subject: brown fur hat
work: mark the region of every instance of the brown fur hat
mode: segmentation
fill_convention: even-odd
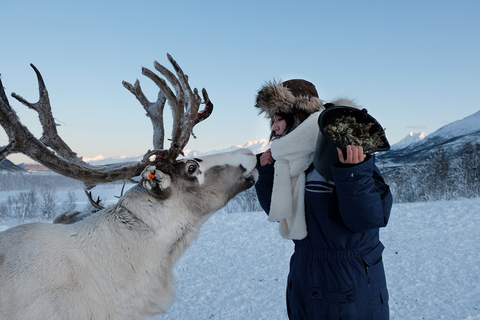
[[[311,114],[324,109],[323,102],[319,99],[317,91],[314,85],[306,80],[298,79],[293,79],[281,83],[276,81],[268,82],[259,90],[256,100],[255,107],[260,110],[260,114],[265,113],[265,116],[271,119],[276,115],[280,113],[294,113],[294,128],[302,122]]]

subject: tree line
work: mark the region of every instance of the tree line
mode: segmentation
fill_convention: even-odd
[[[461,198],[472,198],[480,196],[480,144],[473,144],[469,143],[454,152],[444,149],[440,149],[421,162],[412,163],[397,167],[387,167],[383,168],[379,165],[385,180],[390,187],[395,202],[399,203],[444,200],[449,200]]]
[[[74,211],[77,206],[77,197],[73,191],[68,191],[67,199],[57,203],[56,189],[47,187],[40,190],[39,192],[34,189],[24,192],[20,192],[14,196],[8,196],[8,198],[0,204],[0,220],[15,219],[23,222],[34,219],[41,220],[52,220],[59,212]]]
[[[19,191],[7,196],[6,200],[0,201],[0,221],[5,220],[14,219],[23,222],[29,220],[52,220],[58,215],[65,212],[78,210],[83,211],[90,211],[94,209],[90,202],[83,208],[78,208],[78,203],[77,192],[84,188],[82,182],[56,174],[6,173],[0,173],[0,191]],[[59,197],[59,191],[65,194],[64,190],[68,190],[65,196]]]

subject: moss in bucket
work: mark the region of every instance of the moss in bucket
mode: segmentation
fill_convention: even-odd
[[[374,150],[382,146],[385,135],[384,130],[377,131],[372,134],[370,132],[371,128],[376,124],[372,122],[368,123],[357,123],[356,118],[352,116],[343,116],[336,119],[330,124],[324,127],[325,132],[336,142],[341,144],[344,146],[350,145],[361,146],[366,151]]]

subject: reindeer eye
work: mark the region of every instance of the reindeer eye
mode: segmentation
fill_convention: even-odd
[[[194,165],[189,165],[187,170],[188,174],[192,175],[196,170],[198,168]]]

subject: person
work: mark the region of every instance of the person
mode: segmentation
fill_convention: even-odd
[[[286,301],[289,319],[389,319],[388,294],[382,256],[384,247],[379,238],[379,228],[387,226],[392,204],[392,196],[378,169],[374,163],[374,156],[364,154],[361,146],[346,146],[347,156],[345,160],[339,148],[339,162],[332,165],[333,181],[327,180],[316,171],[312,163],[319,129],[318,118],[324,107],[313,84],[300,78],[283,82],[269,81],[258,92],[255,107],[271,121],[271,148],[257,156],[257,167],[259,178],[255,186],[259,201],[269,220],[278,222],[280,234],[285,238],[293,240],[294,246],[287,283]],[[356,106],[351,100],[333,102],[339,105]]]

